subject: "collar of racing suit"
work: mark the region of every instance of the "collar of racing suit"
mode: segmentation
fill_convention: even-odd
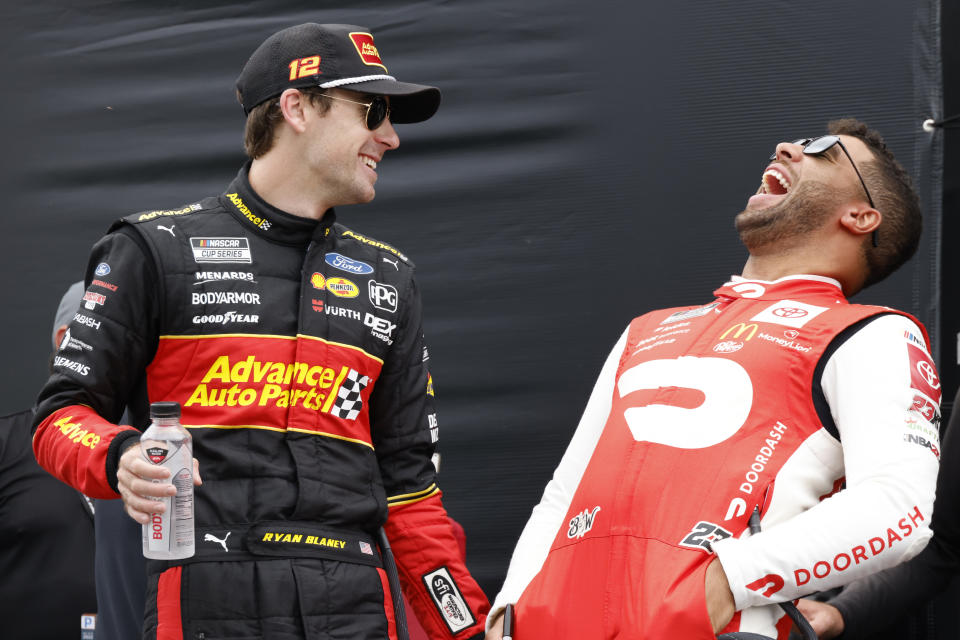
[[[735,276],[714,292],[715,296],[722,299],[731,299],[744,298],[762,300],[777,300],[793,298],[816,301],[827,304],[842,304],[846,302],[840,283],[834,279],[825,276],[806,274],[800,274],[783,277],[773,281],[753,280]]]
[[[237,176],[219,198],[223,207],[242,222],[244,226],[266,239],[283,244],[304,246],[314,239],[320,240],[327,234],[335,221],[335,212],[331,207],[319,221],[294,215],[281,210],[264,201],[252,188],[249,181],[248,174],[251,162],[248,160],[240,170]]]

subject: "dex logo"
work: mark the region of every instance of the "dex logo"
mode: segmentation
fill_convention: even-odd
[[[364,324],[372,329],[373,332],[381,334],[388,338],[392,338],[392,331],[396,328],[396,324],[392,323],[385,319],[379,318],[369,313],[366,313],[364,319]]]
[[[368,283],[368,292],[370,301],[376,308],[393,313],[397,311],[398,295],[396,288],[391,285],[379,283],[371,279]]]

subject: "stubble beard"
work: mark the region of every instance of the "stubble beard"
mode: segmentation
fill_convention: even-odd
[[[745,209],[735,217],[735,226],[745,247],[753,254],[774,250],[781,251],[800,243],[803,237],[822,226],[830,211],[840,200],[838,191],[826,183],[815,181],[805,181],[780,202],[764,209]]]

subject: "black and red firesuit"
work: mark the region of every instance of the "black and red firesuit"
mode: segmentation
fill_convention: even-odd
[[[396,556],[405,593],[433,638],[469,638],[481,634],[488,602],[467,570],[442,503],[431,459],[438,433],[421,322],[421,304],[411,261],[397,249],[336,224],[331,210],[319,222],[287,214],[267,204],[250,188],[245,167],[224,194],[176,209],[135,214],[115,224],[94,249],[88,266],[86,294],[54,363],[56,370],[40,394],[34,450],[42,466],[91,497],[116,498],[118,458],[140,431],[114,424],[128,405],[135,425],[144,426],[147,401],[172,400],[182,404],[182,422],[191,432],[204,483],[196,489],[197,556],[177,564],[150,563],[145,632],[146,638],[395,638],[392,599],[372,534],[383,524]]]

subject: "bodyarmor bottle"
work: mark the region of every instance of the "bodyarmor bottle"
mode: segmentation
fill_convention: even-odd
[[[151,424],[141,437],[141,451],[150,463],[165,466],[172,472],[169,481],[173,483],[177,490],[176,496],[162,498],[167,507],[164,512],[151,514],[151,520],[143,526],[143,553],[146,558],[167,560],[188,558],[194,555],[194,508],[192,438],[180,423],[180,405],[176,402],[153,402],[150,407]]]

